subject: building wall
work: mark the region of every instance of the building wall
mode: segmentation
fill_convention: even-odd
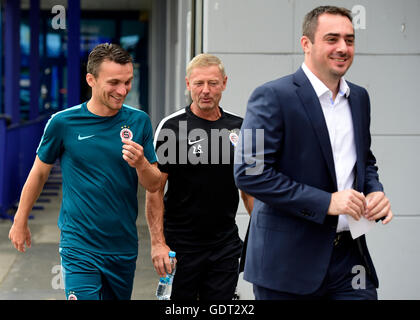
[[[379,299],[420,299],[420,281],[416,271],[420,268],[419,246],[420,238],[415,232],[420,228],[420,211],[417,201],[420,195],[418,185],[420,174],[417,165],[420,154],[420,110],[417,95],[420,89],[417,73],[420,69],[420,43],[417,38],[420,27],[420,0],[406,0],[398,2],[391,0],[350,0],[344,1],[330,0],[329,4],[354,8],[356,32],[356,56],[352,66],[345,78],[367,88],[370,94],[372,107],[371,121],[372,149],[377,158],[380,178],[390,199],[395,217],[391,224],[384,226],[378,224],[367,236],[371,254],[380,278]],[[203,51],[218,55],[224,61],[228,76],[228,85],[222,100],[222,106],[243,116],[245,112],[247,101],[253,89],[265,82],[294,72],[304,61],[300,46],[301,26],[304,15],[316,6],[326,4],[317,0],[231,0],[227,1],[203,0]],[[243,235],[248,219],[242,206],[237,220]],[[243,297],[253,298],[249,286],[244,289]]]

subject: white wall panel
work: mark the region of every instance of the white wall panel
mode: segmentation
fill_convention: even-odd
[[[419,124],[420,114],[420,103],[418,97],[420,90],[420,82],[418,79],[418,73],[420,69],[420,55],[406,56],[365,56],[361,55],[355,57],[353,65],[346,76],[349,80],[364,87],[368,90],[371,99],[372,111],[372,122],[371,126],[373,134],[420,134],[420,128]]]
[[[204,52],[258,52],[262,53],[289,52],[293,52],[293,1],[263,0],[265,1],[245,0],[205,0],[204,31]]]
[[[391,202],[394,215],[416,215],[420,216],[420,208],[419,204],[420,192],[419,184],[420,178],[419,162],[420,158],[420,136],[374,136],[372,139],[372,149],[376,157],[379,170],[380,180],[383,183],[385,191]]]
[[[420,278],[418,275],[420,268],[419,249],[420,245],[420,238],[417,233],[420,228],[420,217],[396,217],[387,225],[378,225],[368,233],[367,238],[368,245],[379,279],[379,286],[378,295],[379,299],[420,299]]]

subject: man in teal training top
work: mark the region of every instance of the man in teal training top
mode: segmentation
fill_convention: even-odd
[[[58,223],[61,232],[60,241],[60,251],[65,291],[67,299],[130,299],[132,290],[138,247],[136,220],[138,211],[137,188],[138,182],[148,191],[156,191],[159,186],[160,176],[153,144],[153,132],[149,117],[146,113],[122,104],[130,90],[133,77],[132,58],[125,50],[114,44],[105,44],[97,45],[89,55],[86,80],[92,91],[92,96],[89,101],[54,114],[47,123],[37,153],[33,167],[23,188],[17,212],[8,236],[16,249],[22,252],[31,245],[31,236],[28,224],[28,217],[33,206],[40,194],[56,159],[60,159],[63,181],[63,198]]]

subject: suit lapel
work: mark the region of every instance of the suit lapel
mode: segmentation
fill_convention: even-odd
[[[357,159],[356,162],[356,189],[360,191],[364,188],[358,184],[362,183],[361,175],[362,173],[362,147],[363,149],[362,142],[361,124],[360,121],[361,117],[360,110],[360,104],[361,106],[360,100],[357,94],[355,94],[355,90],[351,87],[350,94],[348,100],[350,106],[352,117],[355,143]]]
[[[334,184],[335,189],[337,189],[337,183],[334,162],[328,130],[319,100],[309,80],[300,67],[299,70],[294,74],[295,82],[299,87],[296,92],[301,100],[304,108],[310,120],[312,126],[318,139],[323,155],[326,161],[329,172]]]

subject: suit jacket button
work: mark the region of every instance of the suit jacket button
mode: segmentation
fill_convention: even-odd
[[[309,214],[307,210],[306,209],[302,209],[304,210],[301,210],[301,214],[304,216],[309,216]]]

